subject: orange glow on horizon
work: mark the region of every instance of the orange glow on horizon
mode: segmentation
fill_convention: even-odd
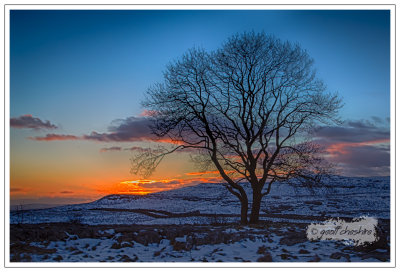
[[[219,176],[219,171],[217,170],[213,171],[207,171],[193,172],[185,173],[185,175],[191,176],[195,176],[209,174],[218,174]]]
[[[200,183],[214,183],[221,182],[221,180],[215,177],[210,177],[206,178],[202,177],[203,178],[177,179],[171,179],[149,180],[146,179],[142,180],[122,181],[115,185],[109,190],[102,191],[102,193],[113,194],[123,194],[144,195],[152,193],[176,189],[187,186],[191,186],[196,185]]]
[[[185,143],[183,141],[175,140],[170,139],[166,138],[165,139],[161,138],[162,139],[157,139],[156,142],[165,143],[177,145],[184,145]]]

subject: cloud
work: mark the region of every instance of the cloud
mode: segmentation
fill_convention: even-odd
[[[215,174],[219,175],[219,171],[215,170],[216,171],[207,171],[193,172],[185,173],[185,175],[194,176],[200,175],[211,174]]]
[[[69,140],[84,140],[102,142],[124,142],[147,141],[174,144],[182,144],[182,142],[172,140],[168,138],[159,138],[154,135],[150,129],[151,121],[150,119],[144,116],[138,117],[130,117],[123,119],[114,120],[106,133],[101,133],[94,131],[89,134],[86,134],[82,136],[69,135],[49,134],[43,137],[29,137],[29,139],[39,141]],[[132,147],[130,151],[143,151],[147,150],[139,147]],[[114,148],[113,151],[121,151],[123,150]],[[100,151],[112,151],[103,149]]]
[[[72,194],[75,192],[69,191],[61,191],[60,194]]]
[[[100,152],[104,152],[115,151],[121,151],[122,149],[121,147],[113,146],[114,147],[104,148],[100,149]]]
[[[380,126],[375,122],[371,122],[367,120],[360,120],[358,121],[349,121],[345,122],[342,126],[336,126],[320,127],[315,130],[315,137],[326,142],[360,142],[371,141],[379,139],[390,139],[390,131],[388,127],[384,126]]]
[[[23,187],[11,187],[10,190],[10,195],[24,195],[32,191],[32,189],[31,188]]]
[[[349,147],[346,153],[339,156],[335,156],[331,158],[331,161],[336,162],[341,169],[343,175],[350,176],[385,176],[390,175],[390,152],[389,147],[381,146],[381,147],[365,145],[366,146]]]
[[[117,146],[111,146],[113,147],[105,148],[100,149],[100,152],[117,151],[125,151],[140,152],[144,152],[152,150],[150,148],[146,148],[134,146],[129,148],[124,148]]]
[[[88,135],[84,135],[82,139],[104,142],[126,142],[139,141],[151,139],[155,139],[151,131],[150,126],[151,122],[148,118],[140,117],[129,117],[125,119],[120,119],[113,121],[113,124],[109,128],[109,133],[99,133],[95,131]]]
[[[181,187],[185,182],[184,180],[173,179],[169,180],[144,180],[124,181],[119,183],[118,188],[118,193],[127,193],[142,194],[146,194],[161,191],[175,189]]]
[[[349,166],[355,167],[359,166],[372,167],[376,167],[389,166],[390,164],[389,148],[372,146],[365,145],[367,146],[361,146],[353,147],[355,146],[350,147],[346,150],[347,152],[338,156],[333,157],[332,161],[345,164]]]
[[[123,181],[118,184],[116,192],[118,193],[139,194],[145,194],[174,189],[179,188],[183,186],[189,186],[196,185],[203,182],[210,183],[221,182],[221,178],[217,178],[213,177],[214,178],[199,178],[183,179],[179,178],[160,180],[141,180],[127,181]]]
[[[138,116],[145,117],[149,117],[153,116],[157,113],[156,111],[148,110],[143,110],[141,114]]]
[[[315,133],[318,143],[325,147],[328,155],[326,159],[338,165],[343,175],[352,176],[369,176],[390,175],[390,130],[384,120],[378,117],[371,117],[372,121],[367,120],[349,121],[345,122],[342,126],[318,128]]]
[[[152,132],[150,127],[152,123],[150,119],[146,117],[148,115],[142,115],[138,117],[129,117],[125,119],[120,119],[113,121],[111,126],[108,129],[109,132],[105,133],[99,133],[94,131],[88,135],[84,135],[82,138],[86,140],[90,140],[102,142],[125,142],[146,141],[150,141],[163,143],[176,144],[174,145],[182,144],[182,142],[173,140],[169,138],[160,138],[155,136]]]
[[[10,118],[10,126],[16,128],[22,128],[43,129],[54,129],[58,128],[56,125],[52,124],[48,121],[45,121],[45,122],[38,118],[32,116],[32,115],[26,114],[28,115],[23,115],[19,117]]]
[[[48,134],[45,136],[29,137],[27,138],[32,140],[39,141],[56,141],[73,140],[79,140],[80,138],[76,136],[72,135],[54,134]]]
[[[344,142],[336,143],[329,145],[326,149],[326,151],[330,154],[334,156],[336,156],[339,154],[347,154],[349,153],[351,148],[353,149],[357,147],[370,146],[370,147],[376,145],[382,144],[386,144],[390,143],[390,139],[376,139],[378,140],[374,140],[363,142],[356,142],[358,143],[352,142]]]
[[[138,151],[140,152],[149,151],[152,149],[148,148],[144,148],[142,147],[132,146],[134,147],[126,148],[123,150],[132,151]]]
[[[177,185],[180,185],[181,183],[181,182],[177,180],[173,180],[171,181],[151,182],[139,183],[138,186],[144,188],[148,189],[151,188],[163,189],[168,188],[173,188]]]
[[[390,137],[389,118],[384,119],[374,116],[369,120],[349,120],[338,126],[317,127],[314,132],[314,137],[317,142],[324,147],[328,153],[328,160],[339,164],[344,173],[352,173],[365,176],[378,174],[389,175],[390,161],[390,154],[388,149],[390,145]],[[84,140],[102,142],[123,142],[148,141],[175,144],[181,144],[183,143],[171,141],[169,138],[158,138],[153,135],[150,126],[152,121],[147,116],[152,114],[149,112],[143,112],[139,117],[130,117],[113,121],[107,132],[101,133],[94,131],[92,133],[81,136],[56,134],[48,134],[42,137],[30,137],[29,139],[40,141],[71,140]],[[100,149],[100,152],[117,151],[147,151],[150,149],[135,146],[130,148],[123,148],[116,146]],[[215,174],[211,172],[194,172],[186,174],[190,176],[204,174]],[[55,126],[48,122],[44,123],[38,119],[30,116],[25,116],[25,119],[36,119],[38,120],[49,127]],[[191,150],[183,149],[182,152],[186,152]]]

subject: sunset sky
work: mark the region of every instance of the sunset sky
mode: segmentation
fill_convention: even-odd
[[[322,128],[316,133],[316,140],[326,147],[331,161],[336,163],[343,176],[388,176],[390,165],[389,147],[390,133],[390,11],[337,11],[218,10],[185,10],[179,11],[153,10],[133,11],[127,10],[97,11],[57,10],[10,10],[10,191],[12,204],[29,203],[76,203],[93,200],[111,193],[144,193],[175,188],[191,184],[218,181],[218,175],[214,172],[201,173],[189,160],[189,154],[180,152],[167,158],[147,181],[130,174],[130,158],[136,149],[154,146],[154,141],[147,126],[146,111],[140,105],[147,87],[162,80],[164,67],[194,46],[212,50],[217,48],[231,35],[247,31],[264,31],[281,39],[299,43],[314,58],[318,76],[326,83],[328,90],[340,94],[345,104],[340,114],[344,124]]]

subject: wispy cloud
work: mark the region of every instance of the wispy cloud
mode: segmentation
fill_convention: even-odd
[[[114,120],[108,130],[108,132],[102,133],[94,131],[89,134],[85,134],[81,136],[71,135],[52,134],[48,134],[45,136],[29,137],[29,139],[38,141],[73,140],[84,140],[102,142],[128,142],[145,141],[174,144],[181,144],[181,142],[172,140],[168,138],[157,138],[152,132],[150,128],[151,121],[142,115],[141,117],[130,117],[123,119]],[[111,149],[101,149],[102,152],[109,151],[122,151],[122,149],[116,148]],[[140,151],[138,149],[145,150],[135,146],[131,151]]]
[[[24,195],[28,193],[33,190],[31,188],[23,187],[11,187],[10,190],[10,194],[13,195]]]
[[[145,151],[149,151],[152,149],[148,148],[145,148],[141,147],[133,146],[134,147],[126,148],[123,150],[132,151],[137,151],[141,152]]]
[[[71,191],[61,191],[60,194],[72,194],[75,192]]]
[[[15,117],[10,119],[10,126],[16,128],[22,128],[41,129],[55,129],[58,127],[48,121],[44,121],[29,114],[26,115],[23,115],[19,117]]]
[[[376,139],[378,140],[374,140],[362,142],[341,142],[332,144],[327,147],[326,150],[331,156],[338,156],[342,154],[347,154],[351,152],[351,149],[357,148],[358,147],[371,146],[373,147],[378,145],[381,144],[385,145],[390,143],[390,139]]]
[[[100,149],[100,152],[104,152],[117,151],[121,151],[122,149],[121,147],[113,146],[114,147],[104,148]]]
[[[192,176],[206,175],[209,174],[215,174],[219,175],[219,171],[215,170],[216,171],[205,171],[193,172],[185,173],[185,175]]]
[[[141,114],[138,116],[143,117],[148,117],[153,116],[157,113],[155,111],[149,110],[143,110]]]
[[[28,137],[29,139],[37,141],[57,141],[74,140],[79,140],[80,138],[76,136],[72,135],[56,134],[47,134],[46,136]]]

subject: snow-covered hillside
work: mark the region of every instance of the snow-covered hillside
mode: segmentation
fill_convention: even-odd
[[[316,188],[313,193],[304,187],[285,184],[274,184],[270,195],[265,197],[261,210],[261,223],[257,225],[242,226],[238,224],[240,207],[237,199],[227,191],[223,184],[204,184],[141,196],[125,195],[109,195],[91,203],[65,206],[47,209],[11,212],[11,223],[24,223],[10,226],[10,262],[191,262],[371,262],[388,262],[390,258],[390,178],[354,178],[336,177],[332,180],[325,182],[326,187]],[[312,222],[320,222],[333,217],[354,218],[361,216],[370,216],[378,219],[378,241],[364,248],[355,248],[346,240],[308,240],[307,229]],[[251,188],[245,186],[249,193]]]
[[[237,222],[240,211],[240,203],[222,184],[210,183],[205,183],[193,186],[141,196],[133,195],[109,195],[91,203],[65,206],[39,210],[29,210],[20,212],[12,211],[10,217],[11,224],[20,223],[73,222],[93,225],[106,224],[200,224],[218,222]],[[325,182],[326,187],[316,188],[312,192],[307,188],[299,186],[292,186],[286,183],[279,183],[273,184],[271,193],[264,198],[261,210],[261,219],[280,221],[287,221],[310,222],[317,218],[332,217],[346,217],[371,216],[387,220],[390,216],[390,177],[358,178],[335,177],[331,180]],[[250,197],[250,187],[245,184]]]

